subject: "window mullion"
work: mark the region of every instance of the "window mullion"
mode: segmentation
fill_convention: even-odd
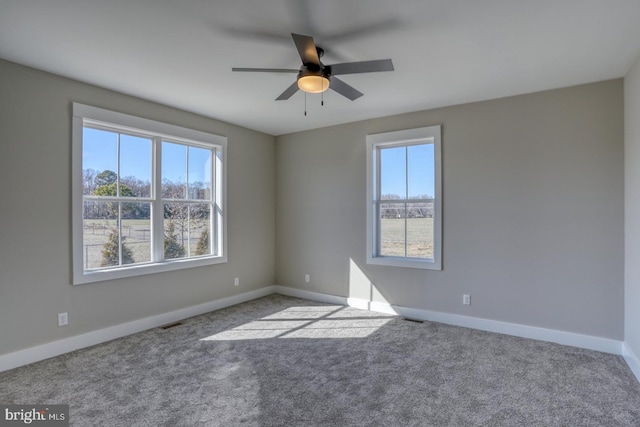
[[[212,151],[212,159],[209,172],[210,174],[210,184],[211,191],[209,203],[210,207],[209,230],[210,228],[209,239],[209,250],[210,254],[218,255],[222,249],[217,243],[218,241],[218,198],[220,195],[218,190],[218,186],[220,183],[218,177],[218,169],[217,160],[219,155],[222,155],[217,148]]]
[[[161,171],[162,159],[162,142],[160,137],[154,137],[152,144],[152,177],[153,181],[152,192],[152,207],[151,211],[152,241],[152,262],[159,262],[164,260],[164,230],[163,217],[164,212],[162,198],[162,175]]]
[[[191,210],[192,204],[188,203],[186,211],[187,211],[187,216],[186,220],[187,226],[187,247],[185,248],[185,252],[187,257],[191,257]],[[184,240],[183,243],[183,247],[184,245]],[[187,175],[188,177],[188,173],[187,171]],[[188,184],[187,187],[188,189]]]
[[[123,248],[122,225],[122,203],[118,202],[117,224],[118,232],[118,265],[121,266],[123,265]]]
[[[118,131],[117,135],[116,150],[116,175],[117,173],[116,180],[116,196],[120,196],[120,173],[121,145],[121,135]]]
[[[185,162],[186,170],[185,168],[186,173],[185,184],[185,194],[182,195],[183,199],[188,199],[190,198],[189,191],[189,184],[190,180],[189,173],[189,148],[187,145],[186,150]]]
[[[408,202],[407,204],[409,189],[408,190],[409,182],[409,176],[408,147],[405,146],[405,190],[404,213],[404,256],[407,257],[408,255],[408,219],[407,221],[408,213]]]
[[[380,203],[381,195],[380,193],[381,189],[381,160],[380,149],[376,147],[375,154],[375,167],[376,171],[375,194],[374,196],[376,200],[375,223],[376,242],[375,243],[375,255],[379,256],[381,249],[381,201]]]

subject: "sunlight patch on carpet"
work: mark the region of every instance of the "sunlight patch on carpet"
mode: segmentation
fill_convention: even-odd
[[[365,338],[374,333],[395,317],[378,313],[363,316],[361,311],[354,312],[346,311],[344,306],[304,306],[302,307],[292,307],[222,332],[201,339],[200,341],[227,341],[284,338],[332,339],[351,338]]]

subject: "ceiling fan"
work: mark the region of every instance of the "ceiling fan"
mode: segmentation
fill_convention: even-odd
[[[352,101],[362,96],[363,94],[335,76],[339,75],[389,71],[395,70],[391,59],[351,62],[328,65],[323,64],[320,59],[324,55],[324,50],[316,45],[312,37],[292,33],[291,35],[302,61],[302,66],[298,69],[258,68],[232,68],[232,71],[248,72],[298,73],[297,80],[275,99],[278,100],[287,100],[299,90],[309,93],[322,93],[330,88]]]

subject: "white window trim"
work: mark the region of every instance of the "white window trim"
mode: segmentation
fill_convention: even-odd
[[[441,125],[367,135],[366,139],[367,149],[367,213],[366,260],[367,264],[401,267],[434,270],[442,270],[442,182],[441,159]],[[434,234],[434,257],[430,259],[424,259],[401,257],[377,256],[378,218],[376,207],[377,203],[376,197],[378,192],[377,149],[383,147],[423,143],[432,139],[434,146],[435,171]]]
[[[226,161],[227,141],[226,137],[151,120],[73,102],[72,135],[72,242],[73,264],[72,284],[76,285],[196,267],[227,262],[227,219],[226,210],[227,184]],[[204,144],[216,147],[215,186],[215,205],[220,206],[221,212],[211,212],[217,215],[220,226],[217,234],[218,240],[219,255],[204,256],[195,258],[171,260],[111,268],[103,270],[84,270],[83,259],[83,222],[82,211],[83,201],[82,172],[83,128],[85,119],[111,124],[120,128],[128,128],[133,131],[149,131],[173,141],[186,141],[191,145]],[[159,180],[157,176],[152,179]]]

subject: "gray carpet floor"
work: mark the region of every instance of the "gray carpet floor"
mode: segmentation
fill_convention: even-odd
[[[69,404],[71,426],[535,426],[640,426],[640,385],[620,356],[429,322],[415,323],[393,316],[277,295],[273,295],[182,321],[182,325],[165,330],[158,328],[74,352],[0,374],[0,403]]]

